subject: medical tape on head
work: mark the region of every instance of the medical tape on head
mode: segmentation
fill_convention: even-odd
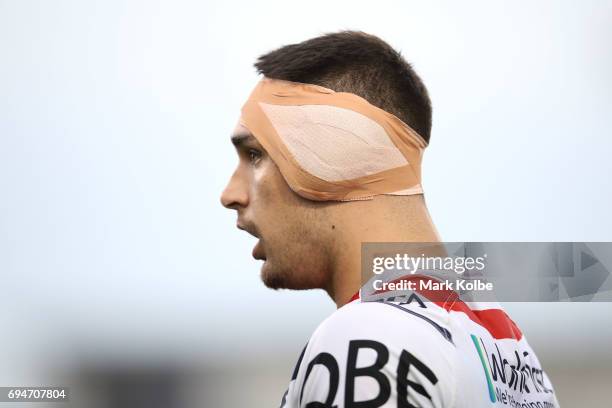
[[[293,191],[305,198],[318,201],[343,201],[367,199],[380,194],[403,195],[421,194],[421,164],[423,152],[427,144],[420,135],[397,117],[371,104],[364,99],[352,93],[338,92],[320,86],[273,79],[264,77],[256,86],[242,108],[241,124],[249,130],[268,153]]]

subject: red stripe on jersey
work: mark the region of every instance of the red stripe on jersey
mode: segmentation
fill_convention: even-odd
[[[495,309],[473,310],[469,308],[467,304],[459,300],[444,309],[451,311],[463,312],[474,322],[486,329],[495,339],[514,339],[518,341],[522,338],[522,333],[518,327],[502,309]],[[438,302],[434,302],[443,308],[444,306]]]

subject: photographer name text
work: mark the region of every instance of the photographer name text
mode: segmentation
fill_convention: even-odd
[[[493,291],[493,283],[477,279],[471,280],[463,279],[438,281],[432,280],[420,280],[416,281],[408,280],[403,280],[391,282],[386,282],[379,279],[372,282],[373,289],[377,291],[464,291]]]

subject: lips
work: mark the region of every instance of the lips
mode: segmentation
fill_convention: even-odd
[[[245,224],[238,222],[236,225],[238,229],[245,231],[256,238],[259,238],[259,235],[255,232],[255,228],[249,226]]]
[[[255,228],[249,225],[238,222],[237,224],[237,228],[245,231],[254,237],[259,239],[259,240],[253,249],[252,254],[253,258],[260,260],[266,260],[265,252],[262,244],[261,239]]]
[[[265,253],[260,239],[254,247],[252,253],[253,258],[257,259],[258,260],[266,260]]]

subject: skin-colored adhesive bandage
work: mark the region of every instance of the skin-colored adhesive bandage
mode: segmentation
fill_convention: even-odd
[[[419,134],[395,116],[371,104],[364,99],[352,93],[338,92],[320,86],[273,79],[264,77],[256,86],[242,109],[241,125],[247,128],[264,148],[278,167],[291,189],[304,198],[319,201],[343,201],[367,199],[380,194],[403,195],[421,194],[421,164],[423,152],[427,144]]]

